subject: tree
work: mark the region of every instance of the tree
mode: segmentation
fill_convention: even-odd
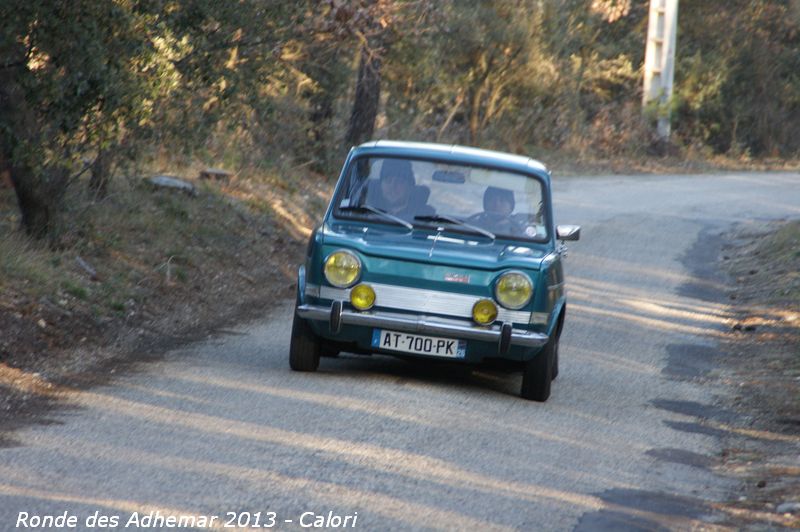
[[[269,98],[259,98],[262,80],[276,71],[275,49],[281,37],[297,25],[295,19],[306,6],[253,0],[233,3],[204,0],[175,0],[166,11],[161,2],[143,0],[119,2],[30,0],[26,2],[5,2],[0,5],[0,162],[11,174],[26,232],[38,238],[54,232],[63,196],[71,178],[84,170],[84,158],[92,160],[90,186],[100,196],[105,192],[113,162],[121,153],[149,140],[195,150],[224,117],[247,112]]]
[[[678,121],[676,132],[687,142],[702,143],[721,153],[779,156],[791,156],[800,150],[800,56],[797,51],[800,46],[800,21],[793,13],[791,3],[766,0],[749,1],[733,0],[722,6],[711,6],[704,2],[685,0],[681,3],[682,21],[676,84],[678,91]],[[708,31],[708,27],[725,28],[725,31]]]
[[[374,38],[362,44],[359,57],[358,75],[355,90],[355,94],[345,139],[346,145],[356,145],[368,140],[373,136],[375,121],[378,114],[381,80],[382,51],[378,38]]]
[[[6,62],[0,70],[0,116],[2,120],[2,128],[0,132],[0,171],[8,172],[15,190],[21,214],[21,223],[30,234],[38,238],[45,236],[50,228],[66,184],[65,176],[52,168],[43,168],[43,174],[37,176],[33,154],[37,144],[36,116],[26,100],[24,91],[19,80],[19,70],[23,68],[24,57],[18,49],[15,55],[12,46],[3,49]]]
[[[394,6],[391,2],[383,0],[363,0],[355,5],[355,10],[339,6],[337,14],[341,20],[347,24],[351,33],[357,37],[359,53],[359,60],[354,98],[344,142],[347,146],[359,144],[373,137],[375,122],[378,112],[381,88],[381,72],[383,60],[390,42],[390,24],[389,19]]]
[[[40,238],[53,231],[70,175],[79,167],[79,154],[92,138],[98,124],[87,122],[85,118],[104,106],[117,104],[126,90],[127,75],[125,64],[130,56],[129,42],[124,38],[129,21],[126,11],[116,3],[79,0],[72,2],[31,1],[27,2],[6,2],[0,8],[1,32],[0,43],[0,158],[10,174],[17,196],[23,225],[29,234]]]
[[[525,1],[512,3],[479,1],[438,3],[428,14],[426,22],[428,28],[398,43],[398,50],[393,59],[407,66],[392,65],[393,97],[400,103],[399,120],[404,115],[416,118],[419,128],[436,130],[435,138],[447,136],[448,129],[467,132],[464,140],[472,144],[480,144],[487,127],[513,109],[519,102],[514,99],[515,89],[527,83],[528,61],[537,43],[535,29],[538,1]]]

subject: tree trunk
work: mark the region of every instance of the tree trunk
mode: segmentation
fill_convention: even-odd
[[[112,158],[110,150],[100,148],[98,152],[97,156],[91,166],[90,173],[89,188],[96,198],[105,198],[108,193],[108,186],[111,178]]]
[[[302,97],[307,98],[309,107],[306,150],[311,160],[310,167],[322,174],[333,173],[331,165],[335,157],[335,164],[339,165],[338,154],[331,154],[331,140],[341,140],[339,135],[332,136],[332,122],[335,111],[336,97],[342,93],[343,86],[348,80],[339,73],[344,70],[345,66],[339,56],[340,49],[325,41],[315,40],[308,45],[308,59],[298,67],[315,82],[302,93]]]
[[[376,52],[379,48],[363,45],[361,50],[355,96],[345,141],[347,146],[357,145],[370,139],[374,132],[375,121],[378,113],[380,93],[381,59]]]
[[[67,183],[67,174],[65,170],[60,168],[50,168],[43,170],[42,175],[37,176],[30,167],[11,167],[10,171],[11,177],[15,190],[21,215],[21,223],[28,234],[35,238],[41,239],[53,233],[56,223],[56,218]]]
[[[0,68],[0,125],[5,126],[0,128],[0,171],[4,170],[8,171],[16,194],[21,215],[21,222],[26,232],[35,238],[43,238],[54,229],[55,221],[68,181],[68,175],[65,169],[56,167],[46,168],[39,168],[32,162],[39,147],[38,139],[41,134],[38,128],[35,111],[29,105],[18,78],[27,71],[23,61],[16,66]],[[8,57],[14,54],[0,54]]]
[[[475,146],[478,144],[480,113],[482,93],[482,87],[477,87],[472,93],[472,97],[468,124],[469,128],[469,144]]]

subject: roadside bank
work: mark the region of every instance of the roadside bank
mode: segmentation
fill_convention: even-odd
[[[737,426],[736,434],[731,434],[723,453],[723,470],[740,480],[741,489],[729,503],[734,515],[753,528],[768,526],[800,528],[800,220],[777,222],[753,222],[740,225],[726,241],[720,259],[731,284],[727,295],[734,317],[721,347],[724,354],[722,379],[737,390],[732,407],[747,424]]]
[[[45,242],[32,241],[20,230],[14,190],[0,188],[0,381],[0,446],[15,427],[34,422],[46,422],[43,413],[58,401],[60,390],[105,382],[119,372],[157,357],[170,348],[219,332],[227,326],[266,314],[273,301],[291,298],[309,229],[323,210],[331,184],[316,175],[290,187],[277,179],[234,179],[218,182],[181,177],[188,190],[153,186],[148,179],[118,179],[107,197],[95,200],[76,186],[57,237]]]

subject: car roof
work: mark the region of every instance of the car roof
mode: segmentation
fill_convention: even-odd
[[[543,164],[533,158],[496,151],[463,146],[432,143],[401,141],[379,140],[365,143],[355,148],[353,156],[369,155],[374,156],[391,156],[413,158],[426,158],[480,165],[487,165],[525,172],[533,172],[549,181],[549,172]]]

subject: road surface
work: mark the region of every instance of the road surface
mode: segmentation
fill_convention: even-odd
[[[561,350],[561,373],[545,405],[518,399],[519,377],[415,364],[384,357],[323,359],[318,374],[292,373],[287,366],[292,302],[281,302],[270,315],[227,334],[177,350],[103,386],[70,394],[65,406],[49,414],[50,423],[32,426],[13,434],[17,444],[0,449],[0,529],[11,529],[25,512],[28,525],[43,516],[75,517],[76,529],[168,527],[166,516],[185,516],[179,524],[223,528],[225,524],[293,530],[316,523],[366,530],[450,529],[553,530],[686,529],[717,524],[724,515],[714,506],[736,488],[735,482],[713,471],[725,435],[736,431],[738,419],[723,405],[732,392],[715,378],[716,345],[730,318],[724,291],[726,281],[714,265],[724,232],[751,221],[800,216],[800,175],[784,174],[562,178],[553,183],[557,222],[583,225],[581,242],[571,244],[566,264],[569,310]]]

